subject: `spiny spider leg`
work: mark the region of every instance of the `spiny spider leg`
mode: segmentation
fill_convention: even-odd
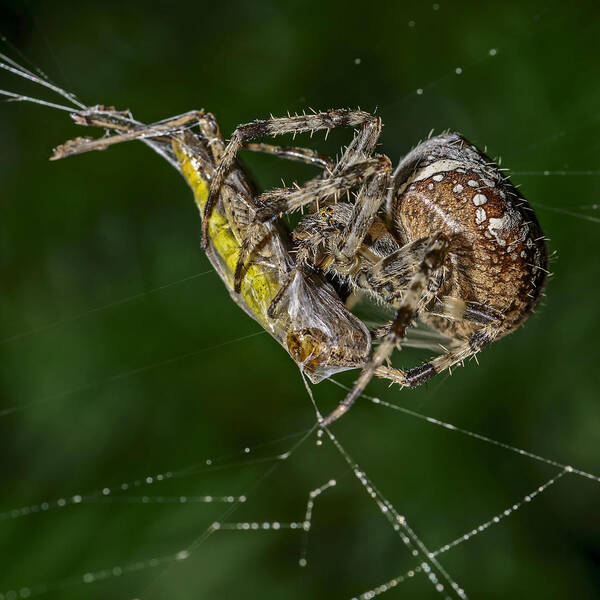
[[[468,358],[475,355],[486,346],[493,342],[501,331],[503,318],[500,318],[486,325],[473,334],[466,340],[457,345],[454,349],[439,356],[417,367],[404,371],[389,367],[379,366],[375,372],[376,377],[387,379],[404,387],[414,387],[425,382],[437,374],[457,364],[461,363]]]
[[[374,264],[366,274],[366,282],[369,288],[383,295],[389,294],[393,296],[395,290],[401,291],[406,288],[416,268],[421,262],[432,240],[432,236],[427,236],[415,240],[402,246],[397,250],[389,254]],[[397,298],[390,297],[391,302]]]
[[[335,165],[332,159],[309,148],[285,146],[280,146],[263,143],[248,143],[243,146],[244,150],[255,152],[270,154],[283,159],[302,162],[316,166],[328,172],[332,172]]]
[[[255,152],[270,154],[283,159],[302,162],[316,166],[331,173],[334,167],[333,161],[328,157],[309,148],[280,146],[261,143],[250,143],[244,145],[243,149]],[[267,240],[251,234],[242,241],[234,275],[234,290],[239,293],[244,275],[250,263],[249,259]],[[213,123],[208,123],[204,119],[200,124],[201,133],[208,139],[215,141],[209,144],[212,151],[215,162],[219,161],[225,146],[218,136],[218,126],[213,117]],[[288,287],[295,276],[295,272],[289,277],[280,292],[272,302],[270,316],[273,318],[275,308]],[[314,179],[321,180],[321,174]],[[257,226],[257,231],[261,230],[261,226]],[[255,199],[253,205],[257,204]]]
[[[462,299],[450,296],[443,296],[440,298],[436,298],[423,308],[423,314],[429,314],[459,321],[465,321],[476,324],[485,325],[495,323],[497,327],[503,318],[502,314],[495,309],[486,306],[476,302],[462,300]],[[373,338],[380,338],[385,336],[389,332],[392,322],[391,321],[373,331]]]
[[[54,160],[94,150],[103,150],[110,146],[127,141],[159,137],[173,135],[194,125],[198,125],[201,132],[208,140],[213,140],[209,143],[215,162],[221,157],[223,143],[217,145],[218,137],[218,126],[213,115],[202,111],[190,111],[176,117],[167,119],[148,125],[144,125],[128,117],[124,118],[124,113],[104,109],[104,107],[95,107],[72,115],[77,124],[113,130],[117,129],[120,133],[93,140],[82,138],[70,140],[56,148],[51,159]],[[254,252],[269,240],[250,236],[242,241],[234,279],[235,292],[239,292],[244,273],[244,264],[250,254]],[[300,156],[303,150],[299,149],[291,158],[298,160],[303,160]],[[271,148],[261,147],[253,150],[273,153]],[[310,155],[312,151],[306,151],[305,158]]]
[[[355,133],[353,138],[344,151],[334,171],[334,173],[343,171],[351,165],[372,155],[375,150],[381,131],[382,126],[381,119],[369,114],[369,118],[363,122],[359,131]]]
[[[367,287],[383,295],[388,295],[390,301],[394,301],[393,292],[397,291],[400,296],[402,291],[407,285],[415,269],[422,259],[433,237],[429,236],[418,239],[404,246],[377,262],[365,274]],[[444,281],[444,272],[436,286],[428,290],[429,294],[425,294],[421,303],[423,310],[429,314],[455,320],[462,320],[483,325],[501,320],[503,314],[492,307],[473,301],[466,301],[459,297],[449,296],[436,297],[435,294]]]
[[[416,317],[423,293],[443,262],[447,252],[448,240],[445,235],[441,234],[435,237],[428,247],[423,260],[412,277],[388,334],[372,356],[355,383],[352,389],[341,403],[324,419],[319,424],[324,427],[328,426],[347,412],[366,387],[372,378],[390,356],[397,345],[405,336],[407,329]]]
[[[382,171],[368,179],[361,187],[354,204],[351,218],[345,228],[337,248],[337,255],[336,260],[340,265],[345,262],[350,263],[362,244],[377,215],[389,184],[392,167],[391,163],[387,157],[381,157],[386,161]]]
[[[501,312],[491,307],[482,304],[478,302],[467,301],[451,296],[444,296],[435,300],[431,305],[426,307],[427,312],[434,315],[457,320],[461,320],[484,325],[491,323],[499,324],[503,317]]]
[[[381,126],[380,119],[360,110],[345,110],[341,109],[307,115],[259,120],[238,126],[229,140],[210,186],[209,196],[205,208],[203,221],[202,242],[204,247],[208,242],[207,220],[217,200],[219,191],[244,142],[254,138],[290,133],[294,134],[349,126],[353,127],[361,126],[361,130],[357,134],[334,171],[342,171],[362,156],[369,155],[374,149]]]
[[[353,163],[343,171],[333,175],[315,178],[296,188],[278,188],[260,195],[254,200],[257,207],[256,218],[263,223],[280,213],[289,212],[306,204],[315,202],[318,208],[320,201],[331,196],[337,196],[353,187],[360,182],[366,180],[359,193],[353,211],[353,218],[346,228],[346,242],[339,251],[340,255],[340,263],[350,263],[377,215],[382,199],[389,184],[389,174],[392,168],[389,159],[383,155]],[[310,149],[296,148],[283,148],[264,144],[254,144],[254,151],[269,152],[285,158],[313,163],[315,158],[320,161],[323,157]],[[242,281],[247,259],[256,251],[256,245],[252,245],[250,240],[244,240],[237,264],[234,285],[237,292]],[[328,166],[328,173],[332,172]]]
[[[329,176],[315,178],[296,188],[277,188],[266,192],[258,196],[256,200],[258,206],[256,216],[259,221],[265,222],[275,217],[280,213],[289,212],[314,202],[318,203],[326,198],[339,196],[373,175],[389,170],[389,160],[381,155],[351,164],[344,170]]]
[[[260,153],[270,154],[282,159],[301,162],[319,167],[328,173],[333,172],[334,164],[329,157],[319,153],[312,149],[308,148],[285,146],[280,146],[262,143],[248,143],[243,146],[244,150]],[[234,276],[234,290],[239,293],[244,275],[250,263],[248,262],[250,258],[266,240],[251,235],[242,241]],[[293,278],[288,278],[287,282],[272,303],[269,315],[274,318],[272,313]],[[311,180],[313,185],[322,180],[322,176],[320,175]],[[261,200],[257,197],[252,204],[260,206]],[[220,156],[215,156],[215,161],[220,160]],[[260,231],[260,225],[256,228]]]

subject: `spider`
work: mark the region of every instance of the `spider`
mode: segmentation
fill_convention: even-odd
[[[147,126],[133,119],[130,113],[100,106],[86,107],[71,94],[10,60],[0,67],[54,91],[69,101],[75,108],[0,90],[6,96],[70,112],[76,124],[105,128],[107,136],[98,139],[78,138],[58,147],[52,158],[60,158],[135,139],[142,140],[179,170],[191,186],[202,215],[202,244],[234,301],[284,345],[297,364],[315,382],[344,369],[363,368],[352,389],[333,412],[319,422],[325,428],[349,410],[374,375],[410,388],[478,353],[485,346],[516,329],[530,315],[541,298],[546,282],[547,253],[545,239],[533,210],[492,160],[458,134],[447,133],[418,144],[393,170],[391,160],[374,152],[381,130],[380,118],[359,110],[337,110],[256,121],[238,126],[226,146],[212,114],[197,110]],[[275,189],[258,196],[236,158],[241,148],[317,165],[322,173],[300,187]],[[405,372],[385,365],[417,317],[453,342],[443,355]],[[340,127],[358,128],[352,140],[336,163],[310,149],[248,142],[253,138],[327,130]],[[396,309],[395,318],[372,334],[380,345],[371,352],[371,337],[364,324],[346,309],[339,294],[324,280],[325,275]],[[278,215],[307,206],[313,210],[299,222],[290,237]],[[355,203],[338,201],[352,189],[357,189]],[[295,262],[289,252],[289,241],[295,243]]]
[[[300,220],[292,235],[296,243],[296,266],[268,310],[273,317],[296,271],[319,271],[396,308],[395,317],[374,335],[382,341],[366,362],[352,389],[334,411],[320,422],[325,427],[347,412],[375,375],[407,387],[415,386],[479,353],[485,346],[515,330],[531,314],[543,294],[547,273],[547,252],[545,238],[532,208],[491,158],[456,133],[446,133],[419,144],[393,169],[388,157],[373,154],[382,128],[380,118],[359,110],[332,110],[320,113],[262,120],[238,126],[226,147],[212,179],[203,219],[203,241],[206,245],[208,218],[239,150],[249,139],[351,126],[358,130],[335,166],[327,160],[324,174],[300,187],[276,189],[258,196],[256,219],[263,223],[275,220],[277,216],[307,205],[319,209]],[[406,372],[384,365],[417,317],[454,342],[447,352]],[[358,186],[355,203],[338,202],[339,196]],[[238,265],[253,261],[250,246]],[[283,156],[293,151],[288,148],[280,150]]]

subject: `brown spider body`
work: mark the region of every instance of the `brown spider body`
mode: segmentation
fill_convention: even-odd
[[[394,231],[405,244],[438,232],[446,234],[450,241],[443,279],[436,295],[457,298],[493,308],[503,316],[496,338],[511,332],[529,316],[541,298],[546,279],[547,253],[544,237],[533,210],[518,191],[487,156],[456,134],[446,134],[423,143],[403,160],[404,165],[420,164],[405,183],[401,184],[389,207],[388,218]],[[448,337],[467,339],[482,326],[476,322],[425,313],[421,315],[425,322]]]

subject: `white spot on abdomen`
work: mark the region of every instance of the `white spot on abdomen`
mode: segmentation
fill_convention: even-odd
[[[458,194],[462,193],[464,189],[462,185],[460,184],[458,184],[454,186],[453,191],[456,194]]]
[[[485,209],[481,208],[477,208],[476,213],[475,223],[478,225],[482,223],[487,219],[487,215]]]
[[[464,162],[453,160],[438,160],[426,166],[416,170],[403,185],[399,187],[398,192],[400,195],[411,184],[433,177],[435,181],[441,181],[441,179],[436,179],[436,177],[440,176],[441,172],[460,171],[459,169]],[[434,156],[428,156],[428,160],[434,160]]]
[[[487,201],[487,197],[483,194],[479,193],[474,195],[472,200],[474,205],[476,206],[480,206],[486,203]]]
[[[511,207],[512,208],[507,209],[501,218],[490,218],[488,228],[489,232],[493,235],[497,243],[501,246],[506,246],[506,239],[510,234],[515,233],[522,218],[518,211]]]

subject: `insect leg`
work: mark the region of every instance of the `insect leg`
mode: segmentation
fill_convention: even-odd
[[[101,111],[92,108],[73,115],[76,123],[80,125],[105,128],[111,130],[118,130],[122,132],[113,135],[96,139],[78,138],[68,141],[54,149],[51,161],[95,150],[103,150],[112,145],[128,141],[169,136],[196,123],[206,115],[203,111],[193,111],[149,125],[143,125],[136,121],[122,117],[122,113]]]
[[[365,366],[350,392],[334,411],[321,422],[321,426],[328,426],[348,411],[356,400],[364,390],[372,378],[390,356],[397,345],[404,337],[407,329],[416,317],[420,300],[430,281],[438,269],[442,265],[447,251],[448,239],[440,233],[429,245],[422,261],[417,271],[413,275],[399,307],[389,332]]]
[[[265,244],[269,242],[272,232],[265,232],[265,228],[260,224],[251,224],[247,229],[244,239],[242,240],[234,274],[234,290],[240,293],[242,281],[249,265],[248,262],[254,254],[260,250]]]
[[[288,289],[300,271],[300,270],[294,267],[289,273],[286,279],[271,302],[267,313],[270,318],[275,319],[279,312],[279,306],[281,302],[288,290]]]

